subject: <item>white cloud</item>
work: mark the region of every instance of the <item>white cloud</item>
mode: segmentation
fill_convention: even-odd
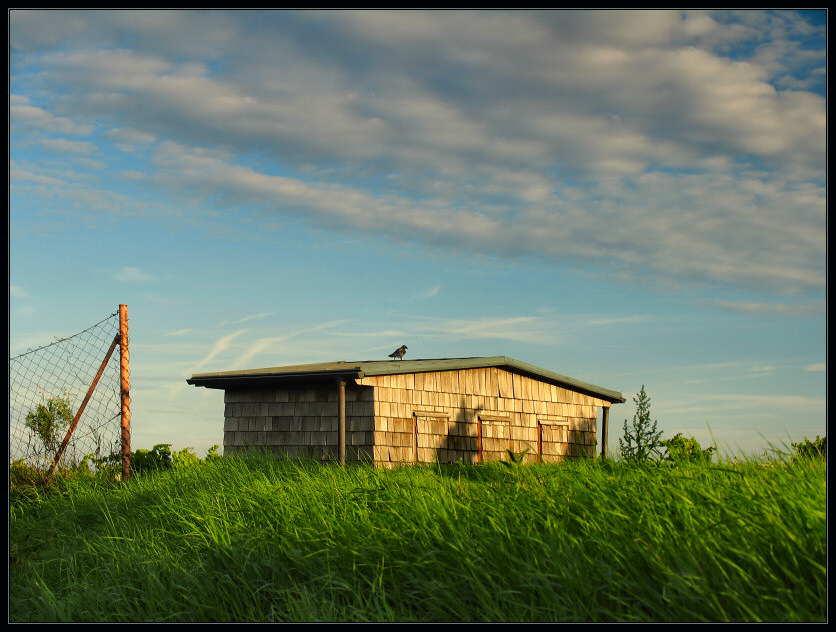
[[[807,365],[804,369],[805,372],[826,372],[826,363],[819,363],[815,364]]]
[[[167,142],[158,154],[159,180],[169,187],[209,199],[222,195],[227,203],[267,207],[316,222],[320,227],[349,228],[406,241],[420,240],[430,244],[497,255],[515,256],[534,252],[554,260],[606,265],[610,261],[632,276],[650,275],[661,282],[733,284],[786,291],[820,289],[824,282],[824,217],[818,214],[818,197],[803,202],[775,186],[768,187],[769,200],[758,201],[765,192],[747,192],[748,180],[721,175],[696,177],[658,174],[636,179],[630,188],[617,185],[610,192],[600,188],[596,199],[565,201],[556,196],[547,204],[490,207],[477,198],[464,209],[445,199],[420,200],[371,192],[358,187],[269,175]],[[782,215],[787,204],[796,204],[795,224],[788,226]],[[503,195],[512,199],[516,192],[506,189]],[[740,304],[739,309],[757,309]],[[732,303],[717,305],[734,308]]]
[[[351,330],[342,327],[329,332],[329,336],[345,339],[365,340],[375,345],[369,348],[365,342],[357,351],[371,352],[389,348],[392,344],[399,345],[405,340],[420,338],[433,346],[453,341],[496,340],[504,340],[531,343],[553,344],[555,340],[552,322],[547,318],[528,316],[465,318],[443,318],[423,317],[411,314],[393,316],[400,323],[398,328],[369,325],[367,329]],[[318,328],[296,333],[304,333],[324,328]],[[350,321],[332,324],[341,325]]]
[[[206,365],[216,357],[227,349],[235,339],[247,332],[249,330],[243,329],[245,330],[239,330],[222,337],[215,342],[208,354],[195,364],[195,369],[200,368]]]
[[[98,152],[97,146],[93,143],[85,141],[73,141],[62,138],[52,138],[42,140],[41,143],[46,150],[58,153],[75,154],[90,155]]]
[[[30,78],[41,87],[38,105],[19,95],[10,100],[11,121],[54,133],[82,134],[107,121],[104,134],[126,150],[154,146],[153,161],[144,165],[150,181],[198,206],[223,205],[226,214],[238,216],[253,206],[326,228],[501,257],[538,256],[552,262],[594,266],[616,276],[672,286],[736,286],[781,293],[824,291],[826,111],[824,98],[812,92],[776,89],[776,79],[805,63],[823,66],[823,57],[805,57],[799,40],[804,24],[792,13],[614,12],[394,12],[298,13],[24,13],[12,19],[15,68],[33,64]],[[717,304],[750,312],[769,311],[768,305]],[[727,56],[728,47],[744,50],[754,51],[747,59]],[[64,148],[85,149],[64,139],[47,140]],[[311,27],[322,35],[318,40],[299,36]],[[789,306],[772,311],[790,314],[807,308]],[[167,40],[176,24],[178,42]],[[58,38],[61,21],[70,27]],[[235,45],[246,33],[247,47]]]
[[[264,312],[266,313],[261,313],[249,315],[241,318],[233,322],[233,324],[237,324],[245,322],[256,319],[262,319],[274,314],[271,312]]]
[[[548,344],[554,342],[554,337],[544,325],[543,319],[536,317],[513,317],[509,318],[498,318],[439,320],[436,324],[425,324],[423,329],[440,334],[453,339],[499,339],[542,344]]]
[[[548,320],[542,317],[522,316],[510,317],[458,318],[414,318],[405,319],[403,330],[399,335],[406,337],[422,337],[436,343],[446,341],[487,340],[505,340],[529,343],[550,344],[554,342],[555,337]]]
[[[602,318],[589,321],[588,324],[595,326],[605,326],[617,324],[642,322],[647,320],[647,316],[625,316],[627,317]]]
[[[822,398],[796,395],[766,395],[742,393],[732,394],[706,394],[692,400],[685,399],[674,405],[666,406],[664,412],[684,412],[715,416],[733,414],[738,411],[759,410],[765,406],[772,411],[775,416],[783,416],[787,419],[791,419],[793,414],[806,413],[824,413],[826,406],[826,400]]]
[[[44,185],[52,187],[59,187],[67,184],[61,179],[40,173],[36,173],[30,170],[10,165],[9,178],[11,184],[22,183],[29,183],[37,185]]]
[[[135,267],[125,266],[116,275],[116,279],[121,282],[145,282],[153,279],[150,275]]]
[[[154,143],[158,138],[153,134],[139,130],[122,128],[123,129],[114,129],[110,130],[103,135],[113,141],[120,150],[126,152],[133,152],[139,149],[144,148]]]
[[[417,298],[422,299],[427,299],[432,297],[436,295],[440,290],[442,285],[437,285],[432,287],[417,294]]]
[[[755,315],[775,315],[797,317],[811,316],[826,313],[826,301],[815,301],[798,304],[794,303],[769,303],[753,301],[729,301],[718,299],[712,299],[710,303],[724,310]]]
[[[77,136],[87,136],[94,128],[92,124],[78,124],[66,117],[55,116],[43,109],[29,104],[25,97],[11,98],[9,110],[10,126],[19,125],[56,133]]]
[[[286,332],[278,336],[266,337],[260,338],[250,345],[243,354],[237,357],[233,364],[237,367],[243,367],[247,365],[253,357],[260,355],[272,350],[276,356],[276,345],[291,339],[303,336],[308,340],[307,335],[332,329],[339,325],[350,321],[334,321],[308,328],[300,329]]]

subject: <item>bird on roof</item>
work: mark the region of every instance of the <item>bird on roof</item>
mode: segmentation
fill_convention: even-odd
[[[402,359],[408,347],[405,344],[394,351],[393,353],[389,354],[389,357],[395,359]]]

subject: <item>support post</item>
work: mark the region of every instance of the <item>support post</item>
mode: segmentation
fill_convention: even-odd
[[[601,431],[601,450],[600,454],[603,459],[608,458],[608,430],[609,412],[610,408],[608,406],[603,408]]]
[[[127,305],[119,304],[120,370],[121,412],[121,440],[122,462],[122,480],[127,481],[130,476],[130,455],[131,451],[130,434],[130,394],[129,371],[129,346]]]
[[[119,335],[116,335],[104,359],[83,400],[76,413],[59,449],[55,455],[46,476],[50,477],[58,464],[65,449],[91,396],[95,389],[119,341]]]
[[[340,465],[345,465],[346,459],[346,402],[345,387],[346,383],[343,379],[338,382],[339,402],[339,423],[338,430],[339,452],[339,459]]]
[[[417,414],[413,411],[413,463],[416,464],[418,463],[418,418]]]
[[[482,421],[481,416],[477,416],[477,463],[481,464],[483,456],[482,451]]]

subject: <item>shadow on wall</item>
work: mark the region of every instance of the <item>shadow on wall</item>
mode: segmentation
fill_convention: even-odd
[[[455,418],[449,421],[447,434],[436,438],[436,456],[439,462],[450,463],[461,461],[465,463],[478,463],[478,441],[476,415],[474,411],[467,409],[465,396],[461,395]]]

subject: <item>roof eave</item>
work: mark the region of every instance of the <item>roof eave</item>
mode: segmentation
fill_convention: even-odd
[[[626,400],[622,393],[559,374],[510,358],[503,358],[506,362],[505,366],[532,377],[550,382],[560,386],[566,386],[576,391],[602,399],[611,403],[624,403]]]
[[[273,373],[239,372],[194,375],[186,380],[188,384],[214,389],[224,389],[232,387],[248,387],[259,388],[279,384],[312,383],[333,383],[355,379],[362,376],[362,372],[355,370],[347,371],[319,371],[288,373],[277,372]]]
[[[305,383],[326,384],[357,379],[367,376],[377,376],[492,367],[499,367],[543,381],[564,387],[613,403],[622,403],[626,401],[621,393],[565,376],[504,356],[453,358],[426,360],[406,360],[382,362],[340,362],[329,365],[299,365],[299,370],[293,371],[287,370],[294,367],[285,367],[281,370],[259,369],[194,375],[186,380],[188,384],[207,388],[222,389],[237,387],[248,387],[261,388],[279,384],[288,385]]]

